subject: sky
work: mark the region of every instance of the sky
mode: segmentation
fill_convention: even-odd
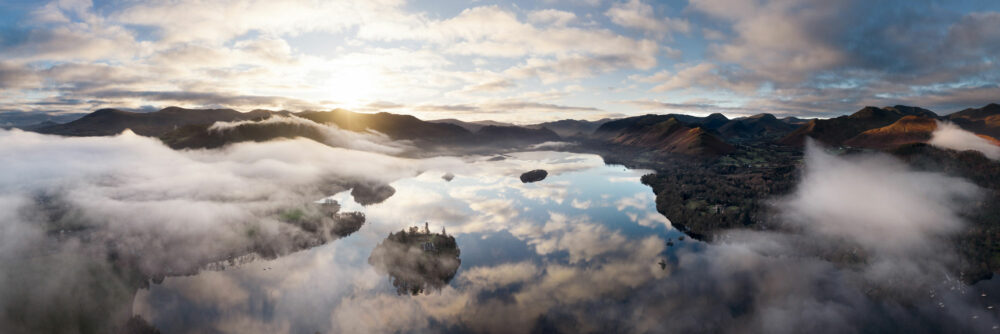
[[[703,115],[718,112],[734,117],[765,112],[781,116],[830,117],[851,113],[865,106],[915,105],[943,114],[1000,101],[1000,1],[704,0],[651,1],[563,0],[519,1],[292,0],[52,1],[0,0],[0,112],[75,113],[110,107],[131,110],[155,110],[168,106],[302,111],[342,108],[360,112],[383,111],[415,115],[425,119],[453,118],[527,123],[569,118],[586,119],[669,112]]]

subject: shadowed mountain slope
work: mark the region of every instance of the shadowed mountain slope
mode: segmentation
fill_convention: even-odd
[[[425,140],[433,142],[450,142],[466,140],[472,137],[472,132],[460,126],[452,124],[427,122],[410,115],[393,114],[384,112],[373,114],[356,113],[341,109],[336,109],[331,111],[321,112],[314,111],[298,113],[297,116],[322,124],[333,124],[343,129],[359,132],[371,130],[384,134],[395,140]]]
[[[243,113],[230,109],[188,109],[176,107],[169,107],[155,112],[144,113],[123,111],[116,109],[101,109],[68,123],[43,127],[36,130],[41,133],[71,136],[105,136],[118,134],[126,129],[130,129],[137,134],[147,136],[159,136],[185,125],[208,125],[218,122],[263,119],[280,112],[273,112],[265,110],[259,110]]]
[[[608,122],[598,128],[595,132],[596,137],[614,144],[651,150],[666,153],[677,153],[689,155],[711,156],[724,154],[734,151],[733,147],[710,132],[699,126],[689,126],[671,115],[646,115]]]
[[[734,119],[726,123],[717,129],[720,135],[728,140],[739,141],[744,141],[762,139],[774,139],[782,137],[788,134],[797,128],[797,126],[778,119],[774,115],[765,113],[743,118]]]
[[[581,137],[588,136],[594,132],[599,127],[612,119],[600,119],[602,120],[592,121],[569,119],[536,124],[525,126],[533,129],[548,128],[562,137]]]

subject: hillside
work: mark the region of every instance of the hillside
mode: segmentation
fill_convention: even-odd
[[[124,111],[116,109],[101,109],[68,123],[43,127],[36,130],[41,133],[71,136],[105,136],[118,134],[126,129],[130,129],[137,134],[147,136],[159,136],[165,133],[186,125],[209,125],[215,122],[263,119],[271,116],[273,112],[265,110],[259,110],[243,113],[230,109],[187,109],[176,107],[169,107],[158,111],[146,113]]]
[[[604,124],[595,131],[595,136],[614,144],[625,146],[645,149],[663,153],[677,153],[689,155],[712,156],[733,152],[733,147],[713,134],[699,126],[690,126],[669,115],[646,115],[613,121]]]
[[[336,109],[330,111],[320,112],[314,111],[298,113],[297,116],[323,124],[333,124],[343,129],[359,132],[372,130],[386,135],[395,140],[423,140],[440,143],[449,142],[458,142],[472,138],[472,132],[460,126],[452,124],[427,122],[410,115],[404,115],[382,112],[374,114],[356,113],[341,109]]]
[[[1000,138],[1000,104],[993,103],[980,108],[969,108],[946,116],[947,119],[964,128],[975,133],[987,135],[994,138]]]
[[[549,141],[557,141],[561,139],[559,135],[552,131],[546,128],[535,129],[516,126],[500,126],[490,125],[483,127],[475,133],[477,142],[490,145],[512,145],[544,142]]]
[[[442,119],[432,120],[426,121],[433,123],[450,124],[460,126],[471,132],[479,131],[482,127],[491,125],[496,126],[513,126],[513,124],[501,122],[493,121],[478,121],[468,122],[452,118],[447,119]]]
[[[938,121],[933,118],[921,116],[910,115],[904,117],[889,125],[883,127],[867,130],[850,139],[846,140],[844,144],[850,146],[877,149],[890,149],[898,147],[902,145],[914,143],[925,143],[931,139],[933,133],[937,128]]]
[[[722,137],[728,140],[743,142],[741,141],[764,139],[774,139],[782,137],[788,134],[797,128],[797,126],[781,120],[777,119],[774,115],[765,113],[743,118],[734,119],[721,126],[717,130]]]
[[[251,141],[261,142],[281,138],[293,138],[302,137],[325,143],[325,135],[317,126],[309,126],[305,124],[290,123],[251,122],[234,126],[225,130],[210,130],[210,125],[187,125],[163,134],[160,138],[164,143],[174,149],[197,148],[217,148],[232,143]]]
[[[567,120],[562,120],[529,125],[525,127],[536,129],[546,128],[551,130],[562,137],[581,137],[590,135],[599,127],[612,119],[604,119],[593,121],[566,119]]]
[[[828,145],[842,145],[848,140],[868,130],[887,126],[906,116],[918,116],[932,118],[937,118],[937,115],[927,109],[897,105],[898,106],[880,108],[871,106],[863,108],[851,115],[828,119],[815,119],[810,121],[778,141],[779,144],[794,146],[802,146],[808,136]]]

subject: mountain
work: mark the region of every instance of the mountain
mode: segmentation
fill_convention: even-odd
[[[782,121],[789,124],[800,126],[805,124],[809,122],[810,121],[809,119],[805,119],[789,116],[790,117],[786,117],[779,119]]]
[[[323,124],[333,124],[343,129],[359,132],[372,130],[386,135],[395,140],[422,140],[439,143],[458,143],[472,139],[472,132],[458,125],[445,123],[437,123],[424,121],[410,115],[404,115],[382,112],[374,114],[356,113],[341,109],[336,109],[329,111],[313,111],[297,113],[297,116]]]
[[[79,118],[85,115],[84,113],[58,113],[28,112],[10,111],[8,112],[0,112],[0,128],[10,129],[11,128],[19,128],[25,130],[33,130],[40,127],[51,126],[56,124],[70,122]]]
[[[40,129],[55,126],[61,124],[53,121],[44,121],[38,123],[26,125],[14,126],[5,126],[2,128],[7,129],[16,128],[27,131],[36,131]]]
[[[815,119],[810,121],[778,141],[779,144],[794,146],[802,146],[808,136],[828,145],[842,145],[848,140],[868,130],[887,126],[906,116],[918,116],[932,118],[938,118],[936,114],[929,110],[921,108],[897,105],[898,106],[880,108],[868,106],[848,116],[842,116],[830,119]]]
[[[509,144],[507,145],[535,143],[550,141],[557,141],[561,139],[558,134],[547,128],[534,129],[525,127],[513,126],[501,126],[489,125],[483,127],[475,133],[477,141],[483,144],[497,145],[498,144]]]
[[[262,142],[280,138],[293,138],[302,137],[325,143],[325,135],[318,126],[310,126],[305,124],[290,122],[281,123],[275,122],[247,122],[222,130],[210,130],[210,125],[187,125],[163,134],[160,138],[164,143],[174,149],[197,148],[217,148],[232,143],[250,141]]]
[[[592,134],[598,127],[611,120],[606,118],[596,121],[592,121],[568,119],[529,125],[525,127],[537,129],[547,128],[553,131],[562,137],[583,137]]]
[[[68,123],[43,127],[36,130],[41,133],[71,136],[101,136],[114,135],[128,129],[140,135],[157,137],[175,129],[187,125],[208,125],[219,122],[259,119],[270,117],[273,112],[265,110],[259,110],[243,113],[230,109],[187,109],[176,107],[169,107],[158,111],[145,113],[124,111],[116,109],[101,109]]]
[[[717,130],[722,137],[728,140],[740,142],[744,141],[762,139],[774,139],[782,137],[786,135],[798,127],[794,125],[778,119],[774,115],[765,113],[743,118],[738,118],[727,122],[718,128]]]
[[[993,103],[980,108],[969,108],[946,116],[947,119],[965,129],[979,134],[983,134],[995,138],[1000,138],[1000,104]]]
[[[892,149],[903,145],[915,143],[927,143],[931,138],[933,133],[937,128],[938,121],[934,118],[922,116],[908,115],[889,125],[883,127],[867,130],[850,139],[846,140],[844,144],[850,146],[877,149]]]
[[[681,114],[671,114],[663,115],[675,118],[679,121],[694,126],[699,126],[705,129],[716,130],[730,121],[727,117],[720,113],[714,113],[704,117]]]
[[[677,153],[689,155],[712,156],[732,152],[735,148],[700,126],[687,124],[670,115],[644,115],[607,122],[599,127],[595,132],[595,137],[599,138],[614,144],[647,149],[664,153]]]
[[[451,124],[460,126],[472,132],[479,131],[482,127],[490,125],[497,126],[514,126],[513,124],[488,120],[484,121],[479,121],[469,122],[463,121],[456,119],[451,118],[449,119],[443,119],[433,120],[427,121],[433,123]]]

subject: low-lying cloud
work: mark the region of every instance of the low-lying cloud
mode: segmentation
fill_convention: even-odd
[[[916,171],[884,154],[836,156],[810,144],[806,158],[806,170],[796,191],[773,202],[782,231],[733,231],[723,234],[715,244],[681,248],[664,259],[665,241],[657,236],[626,236],[582,218],[548,212],[549,221],[539,229],[520,228],[514,236],[531,244],[542,260],[466,268],[453,285],[423,298],[394,298],[371,292],[359,292],[342,300],[333,312],[332,327],[341,330],[360,329],[370,332],[458,330],[489,333],[542,331],[557,332],[765,332],[769,333],[898,331],[909,332],[990,332],[1000,321],[988,306],[997,301],[980,286],[967,286],[955,273],[957,259],[950,239],[965,226],[959,214],[981,191],[966,180],[939,174]],[[569,257],[564,261],[543,256],[565,251]]]
[[[331,146],[387,154],[399,154],[405,151],[415,149],[405,141],[394,141],[386,135],[374,131],[358,132],[344,130],[334,125],[320,124],[307,119],[292,115],[290,116],[275,116],[261,121],[251,120],[228,122],[216,122],[207,129],[211,131],[220,132],[232,131],[241,127],[260,127],[265,128],[272,125],[281,125],[308,128],[318,132],[323,136],[323,142]]]
[[[216,150],[172,150],[154,138],[142,137],[128,131],[113,137],[59,137],[13,130],[0,130],[0,206],[3,217],[0,234],[0,307],[4,312],[0,327],[18,331],[36,331],[43,318],[19,318],[16,314],[53,314],[66,319],[53,326],[79,326],[75,321],[96,321],[94,327],[130,312],[128,309],[92,313],[123,302],[108,299],[128,298],[142,279],[132,276],[186,274],[212,262],[256,251],[274,255],[314,246],[348,233],[360,226],[356,216],[330,216],[336,211],[318,207],[313,201],[343,190],[359,182],[383,184],[432,168],[444,169],[458,160],[450,158],[406,159],[370,152],[332,147],[304,139],[238,143]],[[107,296],[89,296],[76,301],[72,291],[83,286],[117,287]],[[330,226],[342,217],[349,226]],[[94,331],[112,330],[97,326]]]
[[[929,143],[932,145],[944,148],[962,151],[967,150],[973,150],[981,152],[987,157],[994,160],[1000,160],[1000,146],[993,142],[963,129],[951,122],[938,122],[937,129],[932,133],[932,137]]]

